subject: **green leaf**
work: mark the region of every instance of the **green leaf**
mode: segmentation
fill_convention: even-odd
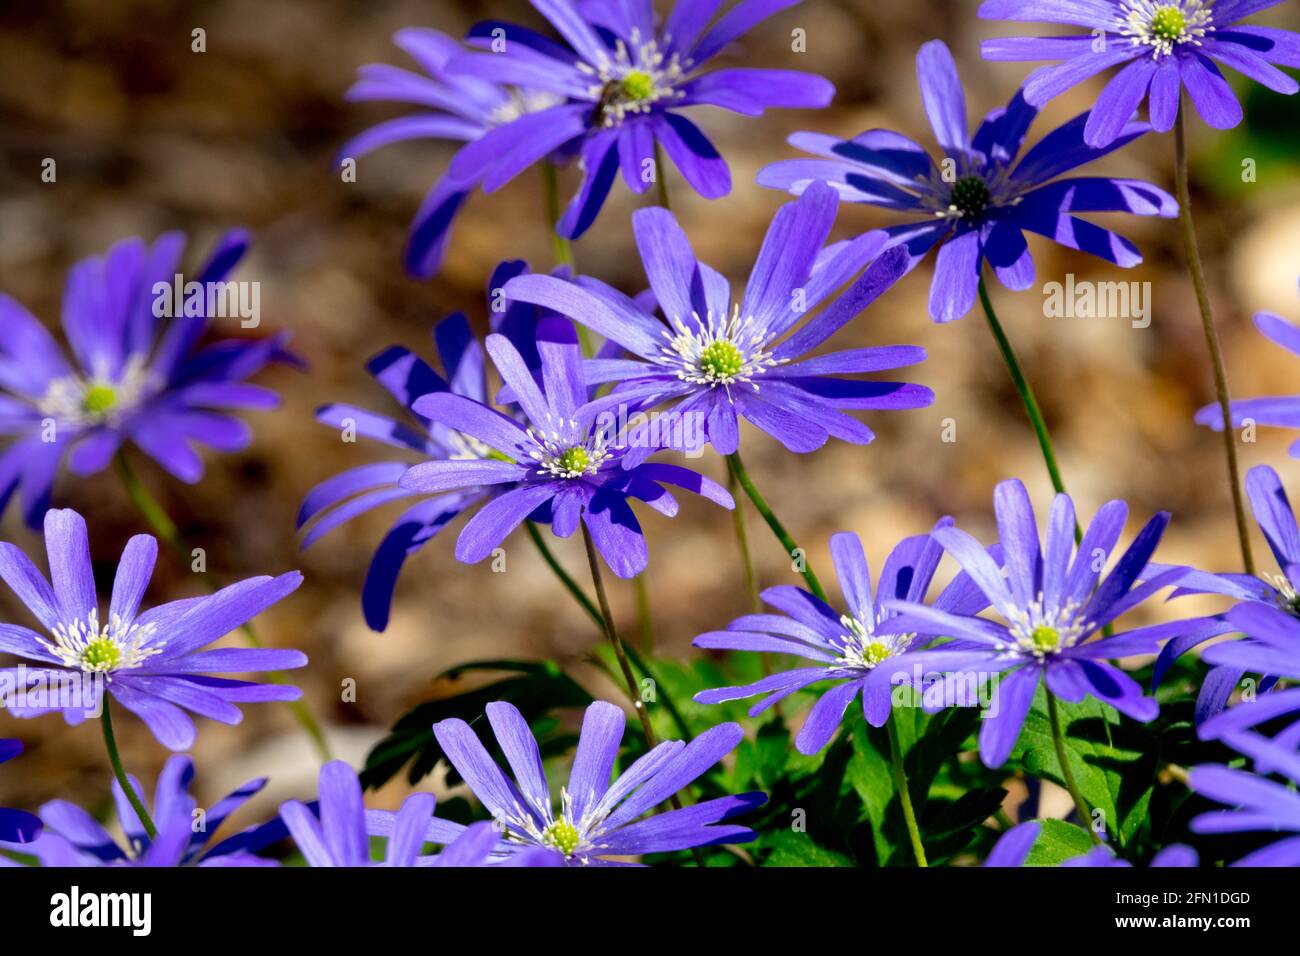
[[[865,818],[869,824],[877,860],[886,861],[896,846],[886,822],[889,804],[897,798],[887,744],[882,733],[875,733],[864,721],[856,721],[852,731],[853,755],[849,762],[846,777],[861,802]]]
[[[1128,843],[1145,821],[1158,766],[1159,740],[1152,732],[1091,697],[1077,704],[1057,702],[1069,764],[1090,811],[1101,810],[1104,828],[1112,830],[1121,844]],[[1065,786],[1047,712],[1045,688],[1040,686],[1012,757],[1028,773]]]
[[[1007,791],[999,786],[967,792],[954,801],[937,802],[928,807],[930,811],[919,822],[928,861],[932,866],[966,850],[972,842],[982,824],[995,814],[1007,796]],[[896,850],[895,858],[890,864],[912,865],[913,858],[910,846]]]
[[[763,836],[762,841],[770,851],[761,865],[767,867],[850,867],[855,864],[848,857],[819,845],[807,834],[784,830]]]
[[[393,778],[409,761],[408,780],[414,784],[431,772],[443,754],[432,732],[433,724],[448,718],[459,718],[471,724],[483,720],[487,703],[506,699],[520,710],[524,718],[538,733],[543,755],[562,751],[572,745],[573,735],[557,736],[555,723],[543,729],[537,722],[556,708],[585,707],[594,698],[553,663],[510,660],[489,660],[459,665],[438,676],[436,683],[450,683],[456,692],[419,704],[400,718],[387,736],[372,749],[360,776],[364,787],[377,788]],[[487,683],[461,689],[464,675],[472,672],[496,672],[503,675]],[[449,773],[449,781],[459,780],[453,769]],[[488,734],[485,744],[495,747]]]
[[[1077,826],[1055,819],[1046,819],[1041,821],[1042,827],[1039,835],[1026,859],[1025,866],[1059,866],[1062,862],[1086,854],[1093,848],[1093,844],[1087,832]]]

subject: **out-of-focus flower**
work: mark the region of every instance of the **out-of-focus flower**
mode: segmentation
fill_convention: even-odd
[[[1300,395],[1238,399],[1231,402],[1232,427],[1238,428],[1249,422],[1259,425],[1286,428],[1300,428]],[[1275,314],[1260,311],[1254,318],[1257,329],[1270,340],[1295,355],[1300,355],[1300,329]],[[1223,416],[1219,405],[1215,403],[1200,408],[1195,415],[1195,421],[1216,431],[1223,431]],[[1289,447],[1291,457],[1300,459],[1300,439]]]
[[[134,444],[182,482],[198,482],[204,469],[194,443],[229,452],[243,449],[251,439],[250,428],[230,410],[275,408],[280,400],[274,392],[246,381],[272,361],[297,361],[284,350],[285,336],[256,339],[231,339],[199,346],[219,312],[252,306],[253,299],[227,278],[248,247],[247,234],[233,230],[222,237],[195,278],[176,287],[185,238],[181,233],[167,233],[150,245],[134,238],[113,245],[105,256],[81,260],[69,273],[64,297],[63,330],[73,358],[69,359],[44,326],[12,298],[0,293],[0,435],[10,439],[0,454],[0,513],[17,492],[27,523],[35,529],[48,507],[54,482],[63,459],[74,474],[84,477],[102,470],[123,445]]]
[[[195,771],[189,756],[171,756],[159,776],[152,805],[136,777],[127,777],[157,828],[158,836],[151,840],[117,780],[113,784],[116,812],[127,842],[123,848],[96,819],[80,807],[65,800],[51,800],[40,809],[47,829],[28,851],[45,866],[61,867],[134,866],[157,867],[196,866],[277,866],[275,862],[254,855],[281,837],[273,828],[253,827],[209,847],[210,839],[228,818],[265,787],[266,779],[251,780],[207,809],[200,808],[189,790]]]
[[[835,90],[825,78],[787,70],[737,68],[703,71],[706,63],[758,23],[799,0],[743,0],[708,27],[720,4],[714,0],[680,0],[661,26],[656,26],[652,3],[575,3],[568,0],[531,0],[565,41],[561,44],[517,25],[490,20],[471,29],[468,41],[487,50],[455,58],[448,69],[489,82],[550,94],[558,102],[496,127],[461,150],[451,163],[450,175],[460,181],[478,182],[490,193],[556,150],[580,153],[583,182],[556,227],[569,238],[580,236],[594,221],[618,173],[635,193],[643,193],[665,173],[658,168],[660,148],[699,194],[712,200],[730,192],[730,176],[726,162],[701,130],[679,110],[685,107],[709,104],[749,116],[760,116],[767,107],[816,108],[828,105]]]
[[[38,817],[25,811],[0,807],[0,843],[28,844],[42,832],[42,822]],[[24,748],[20,740],[0,738],[0,764],[10,761],[20,754]]]

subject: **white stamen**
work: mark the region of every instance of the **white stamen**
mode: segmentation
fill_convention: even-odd
[[[775,359],[767,348],[767,332],[751,316],[741,317],[740,305],[736,304],[729,319],[709,311],[703,318],[695,311],[691,315],[695,328],[691,328],[679,317],[670,320],[676,335],[666,329],[663,334],[667,341],[656,361],[672,369],[680,380],[694,384],[728,386],[738,383],[750,384],[756,392],[760,386],[751,379],[789,360]],[[724,342],[732,347],[735,353],[725,355],[718,351]],[[733,359],[730,364],[719,359]]]
[[[86,618],[56,625],[52,630],[53,641],[39,639],[41,644],[68,668],[90,672],[110,673],[139,667],[146,660],[160,653],[166,642],[150,645],[156,630],[153,624],[127,623],[114,614],[108,623],[101,627],[97,610],[92,610]]]
[[[1206,35],[1214,31],[1212,7],[1214,0],[1180,0],[1161,2],[1157,0],[1121,0],[1118,30],[1134,46],[1151,46],[1153,60],[1170,55],[1177,46],[1184,44],[1200,46]],[[1167,28],[1170,23],[1180,28],[1177,36],[1169,36]]]

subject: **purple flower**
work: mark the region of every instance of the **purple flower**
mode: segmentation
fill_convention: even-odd
[[[116,811],[127,845],[122,847],[99,822],[82,808],[63,800],[51,800],[40,809],[48,829],[29,850],[45,866],[146,866],[150,867],[205,866],[274,866],[279,864],[253,854],[276,840],[279,834],[265,832],[264,828],[250,828],[209,847],[210,838],[226,820],[266,786],[266,779],[251,780],[207,809],[200,808],[189,790],[194,774],[193,762],[187,756],[173,756],[168,760],[158,778],[152,807],[140,783],[132,776],[128,778],[156,826],[159,836],[151,841],[117,781],[112,782]]]
[[[996,38],[981,43],[984,58],[999,61],[1059,61],[1059,65],[1038,69],[1027,78],[1023,91],[1028,101],[1037,107],[1099,73],[1124,64],[1099,95],[1083,135],[1087,144],[1104,147],[1118,137],[1149,92],[1149,118],[1156,131],[1166,132],[1174,125],[1183,88],[1201,117],[1214,129],[1234,128],[1242,119],[1242,107],[1216,64],[1223,64],[1277,92],[1294,94],[1297,82],[1271,64],[1300,68],[1300,35],[1279,29],[1236,25],[1241,20],[1282,0],[1038,0],[985,0],[978,13],[983,18],[1087,27],[1088,33],[1073,36]]]
[[[1190,826],[1193,832],[1204,834],[1247,832],[1268,832],[1296,834],[1283,837],[1237,860],[1232,866],[1300,867],[1300,794],[1295,790],[1300,784],[1300,759],[1296,755],[1294,741],[1283,745],[1253,733],[1230,734],[1224,741],[1255,761],[1254,772],[1220,765],[1201,765],[1190,770],[1190,786],[1195,792],[1232,808],[1206,812],[1192,819]],[[1281,773],[1290,783],[1268,779],[1268,773]]]
[[[213,673],[251,673],[304,667],[307,658],[297,650],[206,648],[296,590],[302,579],[298,572],[246,579],[209,596],[178,600],[140,612],[141,601],[151,577],[157,553],[157,540],[148,534],[131,537],[121,555],[106,619],[100,617],[85,520],[73,510],[51,510],[45,517],[45,542],[52,579],[48,580],[16,545],[0,542],[0,577],[39,621],[46,635],[13,624],[0,624],[0,651],[36,663],[0,669],[0,686],[20,702],[10,710],[23,718],[60,710],[71,725],[99,714],[105,692],[143,720],[159,741],[176,752],[192,746],[196,730],[186,710],[230,725],[241,722],[240,703],[297,700],[302,694],[297,688],[214,677]]]
[[[988,855],[982,866],[1000,868],[1018,868],[1024,866],[1029,854],[1041,831],[1041,821],[1031,820],[1013,827],[1002,835]],[[1100,868],[1105,867],[1130,868],[1133,864],[1116,856],[1111,848],[1103,844],[1095,847],[1087,853],[1064,861],[1058,865],[1069,868]],[[1149,866],[1155,868],[1184,867],[1197,867],[1198,855],[1192,848],[1182,845],[1171,845],[1160,850],[1151,860]]]
[[[877,258],[851,288],[810,321],[799,324],[806,313],[832,297],[880,242],[878,234],[822,248],[837,212],[834,192],[820,183],[780,209],[769,228],[742,297],[733,298],[727,279],[696,258],[686,237],[670,213],[657,207],[634,212],[633,226],[647,277],[667,324],[606,285],[583,276],[573,281],[538,275],[519,277],[506,285],[507,293],[518,300],[537,303],[570,317],[625,348],[634,358],[596,360],[586,364],[587,382],[619,381],[620,385],[595,407],[641,410],[664,401],[677,400],[671,418],[685,427],[665,430],[674,447],[689,451],[693,438],[707,439],[720,454],[737,451],[739,416],[798,452],[809,452],[823,445],[829,436],[865,445],[875,435],[846,412],[850,410],[919,408],[933,403],[933,392],[920,385],[840,378],[915,364],[925,359],[925,350],[911,345],[856,349],[815,357],[804,357],[861,312],[902,274],[905,257],[900,251]]]
[[[762,599],[783,614],[752,614],[734,620],[726,630],[699,635],[692,643],[702,648],[790,654],[814,662],[814,666],[774,674],[748,686],[712,689],[696,694],[695,701],[711,704],[763,694],[767,695],[749,710],[753,717],[785,697],[818,681],[836,681],[813,707],[796,740],[796,748],[805,755],[820,752],[836,731],[849,704],[862,692],[864,717],[873,726],[883,726],[890,717],[895,674],[907,665],[907,657],[931,642],[891,627],[894,614],[884,604],[894,599],[924,602],[944,549],[930,534],[906,538],[887,556],[874,598],[865,554],[858,535],[843,531],[830,538],[831,554],[848,611],[842,614],[808,592],[789,585],[764,590]],[[943,590],[933,606],[955,614],[976,614],[988,605],[983,594],[964,573]],[[935,528],[950,527],[952,518],[943,518]]]
[[[583,359],[574,328],[566,319],[551,317],[538,323],[536,345],[541,365],[540,386],[519,350],[504,334],[490,334],[485,345],[508,390],[526,417],[526,425],[482,403],[452,392],[437,392],[420,396],[410,407],[431,423],[461,434],[475,451],[461,458],[438,458],[410,467],[399,480],[401,489],[426,494],[506,485],[467,522],[457,541],[456,558],[470,564],[486,558],[525,519],[549,521],[555,536],[569,538],[581,520],[590,531],[595,547],[615,574],[626,579],[643,571],[648,561],[647,544],[629,502],[637,498],[668,517],[675,515],[679,504],[663,485],[678,485],[728,508],[735,507],[732,498],[720,485],[684,467],[666,464],[640,463],[624,467],[629,446],[620,443],[619,428],[589,400],[589,383],[584,380]]]
[[[484,355],[464,315],[456,312],[435,326],[433,335],[445,377],[404,347],[392,346],[372,358],[366,366],[371,375],[408,412],[416,427],[395,419],[346,404],[330,404],[318,409],[317,419],[332,428],[354,431],[375,441],[427,459],[458,462],[494,458],[492,449],[466,434],[428,419],[412,408],[418,398],[436,392],[455,394],[477,403],[487,402]],[[304,549],[335,528],[377,507],[402,499],[419,499],[398,517],[374,553],[364,585],[361,604],[369,627],[380,632],[387,626],[396,582],[405,561],[467,509],[512,488],[509,484],[470,486],[430,497],[398,484],[410,462],[387,460],[358,466],[338,474],[314,487],[302,504],[297,519],[300,528],[312,524],[301,543]],[[506,300],[499,311],[491,311],[491,328],[509,338],[525,356],[530,370],[539,364],[535,344],[538,309]],[[489,296],[511,278],[528,270],[522,261],[500,263],[489,282]]]
[[[244,381],[272,361],[292,359],[283,349],[283,338],[220,341],[202,348],[196,346],[210,325],[209,305],[248,246],[247,234],[233,230],[222,237],[196,278],[206,294],[184,291],[182,302],[171,301],[185,240],[181,233],[167,233],[150,245],[134,238],[115,244],[105,256],[82,260],[69,272],[63,307],[63,330],[73,358],[69,360],[49,332],[16,301],[0,293],[0,434],[11,438],[0,456],[0,513],[16,491],[21,493],[25,520],[34,529],[48,507],[56,472],[66,455],[71,472],[84,477],[102,470],[123,444],[133,443],[173,475],[190,484],[202,478],[203,464],[192,443],[232,452],[244,448],[251,438],[248,426],[226,410],[274,408],[280,402],[275,393]]]
[[[1272,468],[1262,465],[1249,470],[1245,487],[1256,519],[1272,551],[1281,573],[1265,579],[1246,574],[1206,572],[1188,569],[1173,597],[1189,594],[1222,594],[1242,601],[1230,613],[1200,619],[1185,633],[1176,636],[1165,645],[1153,671],[1153,685],[1157,684],[1178,657],[1211,638],[1244,630],[1253,640],[1220,643],[1205,650],[1201,659],[1213,665],[1203,682],[1196,705],[1196,719],[1201,737],[1214,737],[1300,708],[1299,692],[1287,691],[1256,698],[1261,708],[1252,707],[1209,723],[1202,723],[1222,711],[1247,672],[1265,675],[1258,688],[1262,693],[1271,690],[1279,677],[1300,678],[1300,532],[1281,480]]]
[[[1104,504],[1088,527],[1075,554],[1075,508],[1068,494],[1055,495],[1042,547],[1033,508],[1023,483],[1013,479],[998,484],[994,502],[1006,574],[972,536],[955,528],[937,528],[932,534],[971,578],[1003,620],[961,615],[909,601],[891,601],[885,606],[901,614],[895,626],[928,635],[953,637],[954,641],[937,650],[917,652],[915,663],[924,667],[932,654],[937,668],[955,674],[1000,675],[994,699],[979,731],[980,758],[990,769],[1003,765],[1015,744],[1041,679],[1060,700],[1077,703],[1089,695],[1137,720],[1148,721],[1157,716],[1157,705],[1128,674],[1106,661],[1110,659],[1157,652],[1161,641],[1183,630],[1185,622],[1172,622],[1090,640],[1106,625],[1184,575],[1185,569],[1175,568],[1138,582],[1170,518],[1164,511],[1151,519],[1103,580],[1100,574],[1122,531],[1128,507],[1117,499]]]
[[[1102,177],[1056,178],[1128,143],[1150,130],[1146,124],[1130,123],[1111,145],[1099,149],[1084,144],[1082,133],[1089,114],[1082,115],[1051,132],[1017,160],[1028,128],[1038,112],[1018,92],[1006,107],[989,113],[972,138],[968,132],[965,96],[951,53],[940,40],[923,44],[916,60],[923,105],[945,158],[937,165],[919,144],[893,131],[872,129],[848,141],[810,132],[793,134],[789,143],[824,159],[780,161],[759,172],[758,184],[799,193],[821,179],[835,187],[842,200],[873,205],[924,218],[884,228],[885,247],[905,246],[913,269],[940,242],[929,302],[930,316],[943,323],[963,317],[974,305],[983,264],[987,262],[1006,289],[1021,291],[1033,285],[1035,270],[1024,234],[1034,233],[1127,268],[1141,262],[1141,254],[1129,240],[1074,215],[1089,212],[1125,212],[1137,215],[1177,216],[1177,203],[1167,192],[1142,181]]]
[[[417,106],[421,111],[374,125],[345,144],[340,151],[340,158],[355,160],[385,145],[416,139],[427,139],[472,142],[494,129],[564,102],[563,96],[455,72],[448,65],[466,51],[457,41],[433,29],[400,29],[392,39],[428,76],[385,64],[371,64],[361,67],[358,80],[346,94],[350,101],[387,101]],[[417,278],[429,278],[441,267],[454,220],[469,195],[477,188],[487,167],[480,167],[458,176],[448,172],[429,190],[412,224],[404,257],[406,272]]]
[[[26,844],[37,838],[42,829],[42,822],[38,817],[24,811],[0,807],[0,843]],[[24,748],[20,740],[0,738],[0,764],[10,761],[21,753]]]
[[[746,827],[722,822],[762,804],[766,798],[761,792],[711,799],[642,819],[644,815],[682,790],[735,748],[744,734],[735,722],[717,725],[690,742],[662,741],[610,782],[626,722],[621,708],[599,700],[587,708],[567,787],[561,787],[557,813],[536,740],[519,710],[505,701],[487,704],[487,718],[515,779],[501,772],[468,724],[454,717],[435,724],[432,731],[447,758],[505,833],[503,848],[512,853],[539,846],[564,865],[622,865],[608,857],[634,856],[752,840],[755,834]]]
[[[1300,713],[1300,688],[1273,689],[1280,678],[1300,679],[1300,620],[1293,609],[1283,610],[1260,601],[1244,601],[1226,613],[1226,630],[1244,632],[1245,639],[1221,643],[1206,649],[1202,658],[1214,665],[1214,671],[1227,673],[1219,680],[1224,689],[1217,701],[1221,712],[1210,712],[1197,729],[1202,739],[1220,739],[1267,722]],[[1260,683],[1256,695],[1224,710],[1229,697],[1246,672],[1267,675]],[[1277,745],[1294,749],[1300,746],[1300,721],[1296,721],[1273,737]]]
[[[335,760],[322,767],[319,777],[319,802],[310,806],[291,800],[281,805],[280,816],[301,853],[311,867],[409,867],[420,866],[453,867],[482,866],[505,859],[498,849],[499,835],[491,823],[485,822],[466,827],[434,818],[435,798],[431,793],[417,793],[408,797],[396,814],[365,810],[361,785],[355,772],[345,762]],[[383,863],[371,863],[370,836],[388,838]],[[512,865],[548,865],[544,855],[535,853],[510,861]],[[426,842],[447,842],[446,848],[437,856],[421,856]],[[431,831],[443,840],[427,836]]]
[[[1300,428],[1300,396],[1279,396],[1236,400],[1231,403],[1232,427],[1241,427],[1248,421],[1261,425],[1288,428]],[[1262,312],[1255,315],[1255,324],[1266,337],[1291,353],[1300,355],[1300,329],[1275,314]],[[1197,410],[1195,421],[1216,431],[1223,430],[1223,416],[1219,405],[1214,403]],[[1300,459],[1300,439],[1289,447],[1291,457]]]
[[[495,128],[461,150],[451,164],[452,177],[479,182],[487,193],[498,189],[522,171],[557,150],[580,152],[583,181],[556,228],[569,238],[580,236],[594,221],[620,170],[630,189],[643,194],[660,174],[656,150],[662,149],[697,193],[712,200],[730,192],[730,176],[726,162],[700,129],[678,110],[685,106],[712,105],[750,116],[760,116],[766,107],[819,108],[828,105],[835,88],[822,77],[794,71],[738,68],[700,72],[707,62],[758,23],[799,0],[741,0],[707,30],[720,0],[680,0],[658,29],[651,4],[574,3],[569,0],[531,0],[566,42],[560,44],[522,27],[491,20],[470,31],[470,43],[492,50],[456,58],[449,68],[485,80],[551,94],[560,102]]]

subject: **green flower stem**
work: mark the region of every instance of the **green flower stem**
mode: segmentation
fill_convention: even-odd
[[[102,711],[101,722],[106,749],[113,772],[120,786],[138,817],[147,835],[152,840],[157,838],[157,829],[135,788],[131,785],[121,760],[116,742],[111,715],[109,694],[105,693],[101,698]]]
[[[600,612],[577,583],[560,564],[533,522],[525,522],[525,527],[531,540],[552,572],[602,633],[605,633],[605,624]],[[635,649],[629,646],[624,646],[627,655],[638,670],[655,683],[658,698],[663,704],[684,738],[689,737],[690,732],[682,715],[668,694],[663,692],[662,684]]]
[[[927,861],[910,793],[897,726],[897,714],[892,712],[886,724],[890,746],[891,762],[896,789],[898,793],[914,856],[918,867],[928,867]]]
[[[558,187],[558,177],[556,165],[548,161],[541,163],[544,185],[546,220],[551,232],[551,237],[554,259],[557,265],[573,266],[575,262],[570,241],[554,230],[561,217],[561,208]]]
[[[737,451],[727,456],[728,465],[735,480],[739,484],[785,549],[787,554],[793,559],[797,553],[802,556],[803,569],[801,573],[813,594],[823,601],[827,601],[826,594],[819,581],[808,562],[806,553],[798,547],[753,483]]]
[[[671,696],[664,691],[662,683],[644,659],[633,647],[626,645],[625,649],[634,667],[652,681],[656,688],[656,699],[663,704],[677,728],[683,739],[689,739],[692,735],[684,717],[673,701]]]
[[[654,152],[655,172],[659,205],[666,210],[671,210],[669,193],[666,175],[666,166],[661,145],[656,138]]]
[[[1093,828],[1091,815],[1087,803],[1083,797],[1069,761],[1060,722],[1056,697],[1051,691],[1046,691],[1048,715],[1056,753],[1066,787],[1072,798],[1077,812],[1093,843],[1100,844],[1101,840]]]
[[[647,574],[644,570],[633,579],[640,645],[642,650],[647,653],[654,653],[654,639],[653,622],[651,612],[651,605],[647,583]]]
[[[182,565],[190,565],[191,554],[176,525],[136,475],[124,453],[120,450],[115,457],[115,465],[123,485],[134,505],[154,532],[175,554]],[[320,724],[310,706],[304,698],[287,703],[297,721],[308,736],[322,761],[332,760],[332,753]],[[265,647],[250,621],[240,627],[247,643],[256,648]],[[204,571],[199,576],[211,592],[216,593],[222,586],[210,572]],[[270,672],[265,676],[268,681],[282,685],[290,684],[288,678],[281,672]]]
[[[639,719],[645,736],[648,749],[653,749],[658,743],[628,659],[627,652],[617,632],[604,585],[599,558],[590,532],[584,520],[581,524],[584,543],[602,617],[603,629],[613,648],[628,689],[630,701]],[[674,794],[669,801],[673,809],[681,809],[683,805],[678,795]],[[703,855],[696,849],[693,853],[698,865],[703,865]]]
[[[582,533],[593,582],[596,592],[601,615],[602,630],[612,646],[628,690],[630,700],[639,719],[649,747],[653,748],[658,742],[640,695],[639,687],[631,668],[625,648],[615,626],[600,568],[600,562],[590,531],[582,521]]]
[[[536,525],[531,521],[525,521],[524,526],[529,537],[552,572],[590,618],[599,630],[604,633],[604,621],[598,609],[577,583],[560,564],[545,541]]]
[[[1199,252],[1191,205],[1184,123],[1185,102],[1180,105],[1175,124],[1175,168],[1176,190],[1185,256],[1191,276],[1201,318],[1205,340],[1210,354],[1217,400],[1223,419],[1223,436],[1228,476],[1242,560],[1246,573],[1255,575],[1249,524],[1243,499],[1235,436],[1231,418],[1230,393],[1225,365],[1214,321],[1203,267]]]
[[[570,240],[557,232],[556,228],[561,217],[561,207],[558,189],[558,175],[556,166],[548,161],[543,161],[542,168],[544,187],[546,221],[550,230],[554,260],[557,266],[567,266],[571,268],[575,267],[575,259]],[[588,330],[582,323],[574,323],[576,328],[583,354],[588,357],[595,356],[595,347]]]
[[[979,296],[990,329],[1035,432],[1053,486],[1057,493],[1065,493],[1065,487],[1059,469],[1050,437],[1038,403],[1008,338],[998,318],[990,300],[985,282],[981,274],[978,286]],[[1076,540],[1080,537],[1076,526]]]
[[[744,512],[739,503],[740,486],[735,470],[728,466],[727,472],[729,490],[736,501],[736,506],[732,511],[735,534],[740,551],[747,595],[752,613],[761,613],[762,604],[752,557],[749,545]],[[767,656],[765,653],[762,658],[766,661]]]

